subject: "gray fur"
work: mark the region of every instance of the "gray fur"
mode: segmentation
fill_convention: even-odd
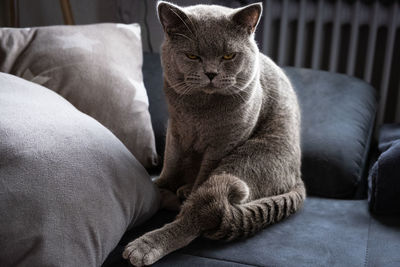
[[[174,221],[129,243],[122,255],[136,266],[150,265],[167,254],[188,244],[200,235],[213,239],[229,240],[251,236],[268,225],[279,221],[298,210],[305,199],[305,191],[300,172],[300,146],[299,137],[300,117],[296,96],[289,81],[281,69],[267,57],[260,53],[254,40],[254,34],[263,6],[259,3],[239,9],[234,9],[218,6],[199,5],[183,8],[164,2],[158,2],[159,17],[165,32],[165,40],[162,46],[162,62],[164,70],[164,88],[168,103],[170,118],[168,126],[164,167],[157,183],[163,195],[163,207],[181,210]],[[222,55],[237,53],[232,60],[223,60]],[[195,60],[188,58],[187,53],[201,57]],[[215,73],[212,81],[206,73]],[[181,208],[178,196],[183,202]]]

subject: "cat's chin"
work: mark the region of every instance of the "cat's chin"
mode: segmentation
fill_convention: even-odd
[[[207,94],[216,94],[218,93],[218,89],[213,87],[212,88],[208,87],[207,87],[203,89],[202,88],[202,92],[206,93]]]
[[[213,86],[208,86],[201,89],[201,90],[203,93],[213,95],[211,94],[226,95],[231,95],[236,94],[240,92],[240,90],[236,89],[228,88],[230,87],[225,88],[221,88]]]
[[[241,92],[241,90],[236,90],[238,89],[232,90],[227,89],[223,88],[225,89],[203,89],[202,91],[207,94],[224,95],[226,96],[235,95]]]

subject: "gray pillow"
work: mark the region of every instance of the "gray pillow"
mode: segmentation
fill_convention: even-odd
[[[63,98],[51,90],[8,74],[0,73],[0,244],[0,266],[100,266],[128,228],[138,225],[150,217],[158,209],[159,198],[147,172],[122,143],[108,130],[95,120],[79,111]]]
[[[12,74],[45,86],[60,94],[81,111],[93,117],[113,132],[146,168],[151,168],[157,165],[158,158],[156,153],[154,137],[148,107],[148,101],[142,77],[142,48],[140,34],[140,26],[136,24],[127,25],[123,24],[96,24],[79,26],[57,26],[30,28],[0,28],[0,71]]]

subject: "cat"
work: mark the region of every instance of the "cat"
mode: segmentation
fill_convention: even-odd
[[[290,82],[281,69],[266,56],[260,53],[253,36],[262,13],[262,3],[256,3],[237,9],[213,5],[199,5],[182,7],[160,0],[157,5],[159,19],[165,33],[161,56],[164,73],[164,88],[170,117],[168,122],[164,163],[160,177],[156,182],[162,194],[162,208],[181,209],[174,221],[131,242],[125,248],[122,256],[136,266],[150,265],[169,253],[185,246],[199,236],[220,240],[232,240],[250,236],[271,224],[279,221],[300,209],[306,196],[305,188],[301,178],[300,123],[300,114],[296,96]]]

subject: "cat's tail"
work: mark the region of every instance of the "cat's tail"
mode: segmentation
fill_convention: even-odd
[[[245,202],[249,194],[249,190],[247,184],[234,176],[228,175],[221,175],[221,177],[211,177],[207,182],[207,192],[214,196],[208,196],[215,201],[213,206],[214,210],[209,209],[209,214],[212,212],[220,218],[216,227],[212,229],[207,229],[203,234],[206,238],[222,240],[230,240],[247,237],[252,235],[269,225],[277,222],[285,218],[294,213],[301,208],[306,196],[305,187],[300,178],[297,183],[289,192],[279,195],[259,199],[249,202]]]

